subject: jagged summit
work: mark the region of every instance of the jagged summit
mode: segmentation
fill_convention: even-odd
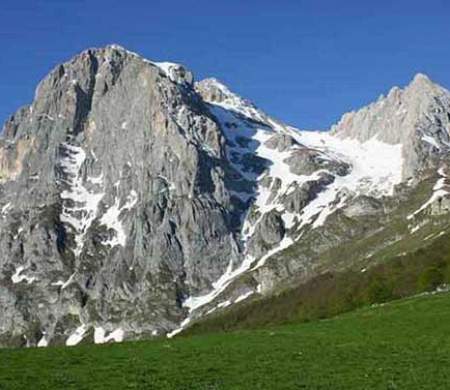
[[[110,341],[175,333],[195,319],[259,294],[267,294],[295,278],[304,281],[324,269],[323,254],[334,252],[341,240],[351,241],[382,227],[389,218],[385,211],[397,207],[398,188],[407,180],[405,170],[415,174],[417,183],[427,177],[421,172],[425,166],[441,175],[432,199],[410,215],[413,221],[447,193],[444,164],[448,143],[450,103],[448,93],[420,75],[406,89],[394,88],[389,95],[354,113],[346,114],[331,132],[304,132],[275,120],[217,80],[207,79],[193,84],[192,74],[179,64],[150,61],[117,45],[86,50],[53,70],[39,85],[33,104],[18,111],[6,124],[0,147],[0,345],[22,345],[75,344],[84,339],[100,343]]]
[[[186,83],[192,85],[194,81],[193,73],[187,69],[184,65],[178,63],[163,61],[164,62],[159,62],[147,59],[138,54],[127,49],[117,44],[111,44],[106,46],[103,50],[107,51],[110,50],[117,51],[132,56],[136,57],[148,63],[156,66],[162,70],[167,76],[171,80],[178,83]]]
[[[250,119],[262,122],[267,121],[267,115],[254,104],[250,100],[244,99],[232,91],[220,81],[215,78],[208,78],[195,83],[195,88],[202,97],[204,101],[215,104],[234,111],[243,115]]]
[[[110,44],[103,47],[95,47],[84,50],[65,65],[75,62],[88,56],[94,56],[99,63],[120,64],[130,59],[139,61],[156,67],[173,82],[192,85],[194,80],[193,75],[184,65],[178,63],[163,61],[156,61],[145,58],[139,54],[117,44]]]
[[[130,53],[135,54],[121,45],[119,44],[113,43],[105,46],[105,49],[109,49],[121,51]]]
[[[430,79],[428,75],[418,72],[413,78],[411,82],[411,84],[434,84],[432,80]]]
[[[386,97],[382,96],[375,102],[359,110],[344,114],[339,122],[331,128],[331,133],[342,139],[355,139],[361,142],[365,142],[374,139],[393,145],[401,145],[404,159],[404,177],[411,176],[420,167],[429,151],[430,146],[438,150],[443,151],[448,149],[450,140],[450,93],[446,89],[431,81],[426,75],[419,73],[413,79],[405,88],[394,87],[390,90]]]

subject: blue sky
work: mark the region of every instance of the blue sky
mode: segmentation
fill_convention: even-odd
[[[1,123],[20,106],[31,101],[37,84],[54,66],[86,48],[118,43],[151,59],[181,62],[193,71],[197,79],[212,76],[219,78],[233,90],[250,99],[270,114],[291,124],[306,129],[326,129],[345,112],[365,105],[395,85],[404,85],[418,72],[423,72],[442,85],[450,87],[450,0],[409,1],[327,0],[258,0],[165,0],[130,1],[45,0],[2,0],[0,7],[0,119]]]

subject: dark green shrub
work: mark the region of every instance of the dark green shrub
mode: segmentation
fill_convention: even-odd
[[[369,304],[378,303],[382,303],[390,300],[393,298],[393,294],[392,287],[385,280],[380,277],[376,277],[370,281],[367,290],[367,299]]]
[[[442,269],[435,266],[430,266],[423,271],[419,276],[418,281],[418,287],[419,291],[428,291],[436,289],[440,285],[444,282],[444,275]]]

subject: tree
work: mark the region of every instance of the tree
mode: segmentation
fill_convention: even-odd
[[[444,280],[444,276],[442,270],[435,266],[430,266],[423,271],[419,276],[418,281],[418,287],[419,291],[426,291],[435,290],[438,286],[442,284]]]

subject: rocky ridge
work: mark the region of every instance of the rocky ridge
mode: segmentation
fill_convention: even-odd
[[[356,225],[373,214],[387,225],[389,211],[395,209],[419,183],[437,173],[438,177],[430,198],[410,214],[405,225],[430,209],[438,213],[448,211],[438,207],[447,196],[447,169],[450,111],[450,93],[419,74],[406,89],[393,88],[386,97],[355,113],[346,114],[329,132],[304,132],[278,122],[213,78],[194,83],[192,73],[179,64],[151,62],[114,44],[105,48],[87,50],[54,70],[38,86],[33,104],[19,110],[5,125],[0,142],[0,344],[9,345],[77,344],[83,340],[99,343],[166,334],[173,336],[197,319],[260,294],[269,294],[288,280],[303,280],[320,271],[320,255],[362,232],[334,232],[350,220]],[[301,254],[287,256],[294,247]]]

